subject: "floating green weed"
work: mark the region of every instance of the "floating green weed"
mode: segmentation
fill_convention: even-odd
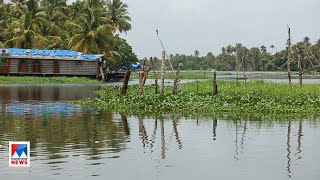
[[[154,94],[154,87],[150,86],[146,86],[144,96],[137,96],[137,86],[130,86],[126,96],[119,96],[119,87],[110,87],[97,91],[98,98],[82,100],[77,102],[81,105],[98,107],[104,109],[109,109],[131,113],[146,113],[150,114],[155,113],[169,113],[192,114],[210,114],[218,112],[249,112],[253,113],[257,112],[268,113],[315,113],[320,111],[320,90],[319,85],[305,85],[301,87],[297,85],[290,87],[286,84],[270,83],[259,81],[254,81],[245,83],[232,81],[218,81],[218,96],[212,96],[211,93],[212,84],[211,81],[184,84],[180,93],[176,95],[171,95],[171,87],[166,87],[166,92],[164,95]]]

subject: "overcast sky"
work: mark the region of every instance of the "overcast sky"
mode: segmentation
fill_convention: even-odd
[[[193,54],[195,50],[199,50],[201,55],[205,55],[210,51],[216,54],[220,53],[223,46],[232,45],[239,42],[249,47],[265,45],[268,47],[273,44],[278,49],[285,48],[285,44],[287,39],[287,23],[291,27],[293,43],[308,35],[313,43],[320,38],[320,0],[123,0],[129,7],[129,12],[132,19],[132,30],[123,36],[133,48],[139,58],[154,56],[160,57],[162,49],[156,35],[156,29],[158,29],[161,38],[169,54]]]

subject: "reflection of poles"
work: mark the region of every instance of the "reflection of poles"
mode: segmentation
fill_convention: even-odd
[[[157,124],[157,118],[155,118],[155,121],[153,133],[151,137],[151,138],[150,142],[151,140],[150,147],[151,153],[153,150],[152,151],[153,146],[153,142],[154,143],[156,138]]]
[[[165,145],[165,141],[164,128],[164,120],[162,119],[160,120],[161,126],[161,159],[165,159],[165,147],[166,149]]]
[[[123,125],[124,131],[126,134],[126,135],[130,135],[130,131],[127,120],[127,116],[121,113],[120,112],[121,120]]]
[[[172,121],[173,125],[173,129],[175,134],[176,140],[177,144],[178,142],[179,148],[180,149],[182,149],[182,145],[179,135],[177,127],[177,123],[176,120],[174,120]]]
[[[216,140],[216,134],[217,124],[217,120],[218,119],[214,118],[213,123],[213,140]]]
[[[238,157],[238,121],[236,121],[236,135],[234,143],[235,141],[235,153],[234,157],[237,161],[238,160],[237,155]]]
[[[290,141],[291,127],[291,123],[290,120],[288,124],[287,139],[287,160],[288,158],[287,164],[287,168],[288,176],[290,179],[291,175],[291,159],[290,154],[291,156],[291,152],[290,147],[291,149]]]
[[[244,127],[242,134],[240,146],[242,150],[244,147],[244,142],[247,128],[247,123],[245,120],[244,124],[245,122]]]
[[[217,91],[217,87],[216,74],[216,70],[213,70],[213,80],[212,95],[215,96],[216,96],[218,92]]]
[[[146,144],[148,144],[148,138],[145,128],[143,121],[143,119],[139,117],[139,133],[142,139],[143,146],[145,149]]]
[[[301,142],[303,134],[302,133],[302,122],[300,119],[299,124],[298,134],[298,138],[297,141],[298,139],[297,145],[298,143],[297,152],[295,155],[298,155],[302,152],[301,147],[302,146]],[[301,156],[298,156],[298,160],[302,158]]]

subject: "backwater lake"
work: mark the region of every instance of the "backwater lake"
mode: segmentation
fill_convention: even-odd
[[[234,114],[221,114],[214,117],[185,117],[171,114],[154,117],[139,115],[129,115],[112,111],[104,111],[93,108],[86,108],[67,103],[69,101],[96,97],[94,92],[102,86],[86,85],[2,85],[0,89],[0,179],[8,180],[15,179],[33,180],[42,179],[111,179],[120,180],[137,179],[141,180],[160,179],[182,179],[186,180],[203,179],[276,180],[298,180],[302,179],[315,180],[320,179],[320,123],[319,116],[313,115],[306,117],[290,114],[280,116],[268,114],[263,115],[253,114],[244,115]],[[31,168],[8,168],[8,141],[30,141],[31,147]]]

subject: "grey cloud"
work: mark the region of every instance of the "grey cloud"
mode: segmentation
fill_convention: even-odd
[[[124,0],[129,6],[129,11],[132,17],[132,22],[133,30],[122,36],[126,38],[140,58],[152,56],[160,56],[161,52],[161,47],[157,39],[155,29],[159,29],[163,41],[165,42],[168,52],[173,54],[178,53],[191,54],[197,49],[201,54],[205,54],[210,51],[216,54],[221,51],[221,47],[240,42],[247,46],[260,46],[263,44],[267,46],[273,44],[279,49],[284,48],[286,41],[287,23],[292,27],[293,41],[299,41],[305,36],[309,36],[313,42],[320,38],[320,24],[318,24],[320,0],[212,0]]]

